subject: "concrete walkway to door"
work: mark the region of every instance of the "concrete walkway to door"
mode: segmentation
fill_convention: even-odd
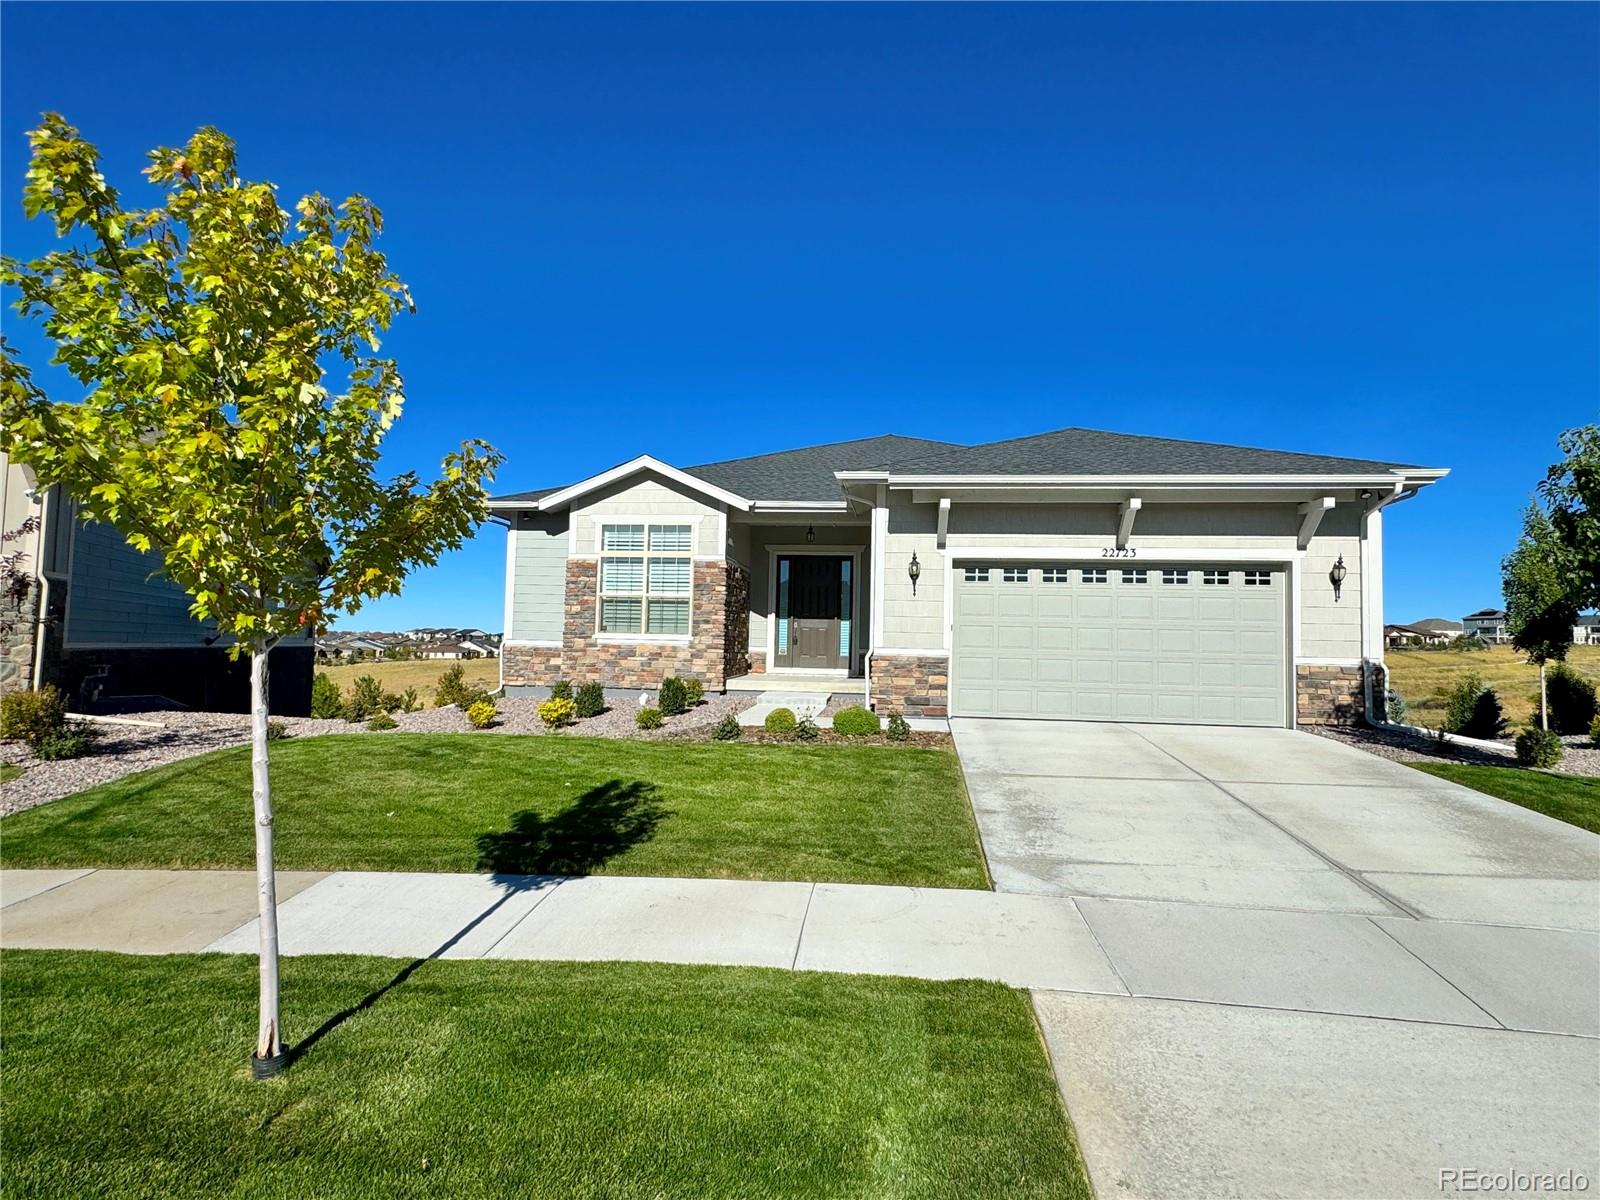
[[[1574,1171],[1597,1183],[1600,1174],[1600,837],[1315,735],[1283,730],[958,719],[951,724],[998,890],[1071,897],[1130,995],[1119,999],[1036,988],[1035,1005],[1099,1197],[1434,1196],[1451,1193],[1450,1170]],[[1444,1014],[1447,993],[1470,1002],[1505,1028],[1492,1031]]]

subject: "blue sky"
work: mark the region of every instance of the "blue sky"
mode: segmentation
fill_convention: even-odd
[[[420,305],[390,337],[411,397],[385,462],[428,471],[462,437],[485,436],[509,455],[497,490],[566,482],[646,450],[680,465],[883,431],[975,442],[1072,425],[1450,466],[1450,478],[1394,512],[1386,528],[1390,620],[1459,614],[1498,601],[1498,566],[1562,428],[1600,419],[1597,201],[1600,197],[1600,10],[1591,5],[901,6],[5,5],[0,40],[0,242],[14,256],[44,250],[50,231],[20,218],[26,130],[42,109],[60,109],[96,143],[130,203],[147,203],[143,152],[213,123],[239,140],[244,173],[298,193],[365,191],[386,213],[385,249]],[[470,546],[345,626],[500,625],[503,534],[488,526]],[[40,338],[8,311],[6,329],[32,364],[46,357]]]

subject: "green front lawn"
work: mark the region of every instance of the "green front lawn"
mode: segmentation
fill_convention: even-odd
[[[252,1083],[244,1066],[254,1031],[255,962],[247,956],[134,957],[80,952],[10,951],[0,956],[6,1097],[0,1116],[7,1194],[22,1197],[437,1197],[872,1197],[1091,1197],[1025,994],[994,984],[659,965],[428,961],[315,1042],[283,1077]],[[301,1036],[396,978],[396,959],[319,957],[284,959],[284,1023]]]
[[[1419,770],[1466,786],[1590,831],[1600,833],[1600,779],[1550,773],[1519,768],[1431,762],[1410,764]]]
[[[987,875],[957,760],[951,751],[881,746],[777,746],[663,743],[592,738],[390,734],[307,737],[271,744],[278,868],[320,870],[492,871],[537,874],[609,874],[832,881],[982,888]],[[248,750],[240,746],[161,767],[5,818],[0,824],[0,863],[8,867],[249,868],[254,857]]]

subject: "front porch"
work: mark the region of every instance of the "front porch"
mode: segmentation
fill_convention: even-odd
[[[864,677],[825,672],[775,671],[747,674],[725,680],[725,691],[732,692],[826,693],[832,695],[847,696],[864,702],[866,697],[866,681]]]

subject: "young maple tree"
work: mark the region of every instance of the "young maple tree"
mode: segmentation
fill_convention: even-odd
[[[1565,661],[1579,613],[1570,588],[1570,575],[1564,570],[1565,552],[1549,517],[1534,503],[1525,512],[1523,533],[1515,550],[1502,561],[1502,584],[1506,605],[1507,625],[1513,646],[1539,668],[1540,727],[1549,730],[1547,668],[1550,661]]]
[[[8,346],[0,356],[0,445],[48,486],[61,485],[89,519],[113,523],[136,549],[159,552],[162,572],[188,591],[195,618],[214,622],[234,652],[251,658],[252,759],[261,945],[258,1073],[274,1072],[286,1063],[278,1013],[277,934],[267,733],[267,661],[282,638],[316,632],[332,616],[398,590],[408,571],[460,545],[487,516],[487,485],[502,457],[485,442],[472,439],[444,458],[441,478],[425,485],[410,471],[386,481],[377,474],[382,439],[402,410],[404,384],[393,360],[378,357],[379,335],[412,300],[374,245],[383,223],[377,207],[358,194],[337,205],[313,193],[285,212],[273,184],[240,179],[233,141],[214,128],[200,129],[183,148],[154,149],[146,175],[165,192],[161,207],[128,210],[101,173],[97,150],[59,115],[47,114],[29,135],[32,151],[23,199],[28,217],[47,216],[66,245],[28,263],[0,261],[0,280],[18,291],[17,311],[39,319],[56,348],[54,358],[84,390],[69,400],[49,400]]]

